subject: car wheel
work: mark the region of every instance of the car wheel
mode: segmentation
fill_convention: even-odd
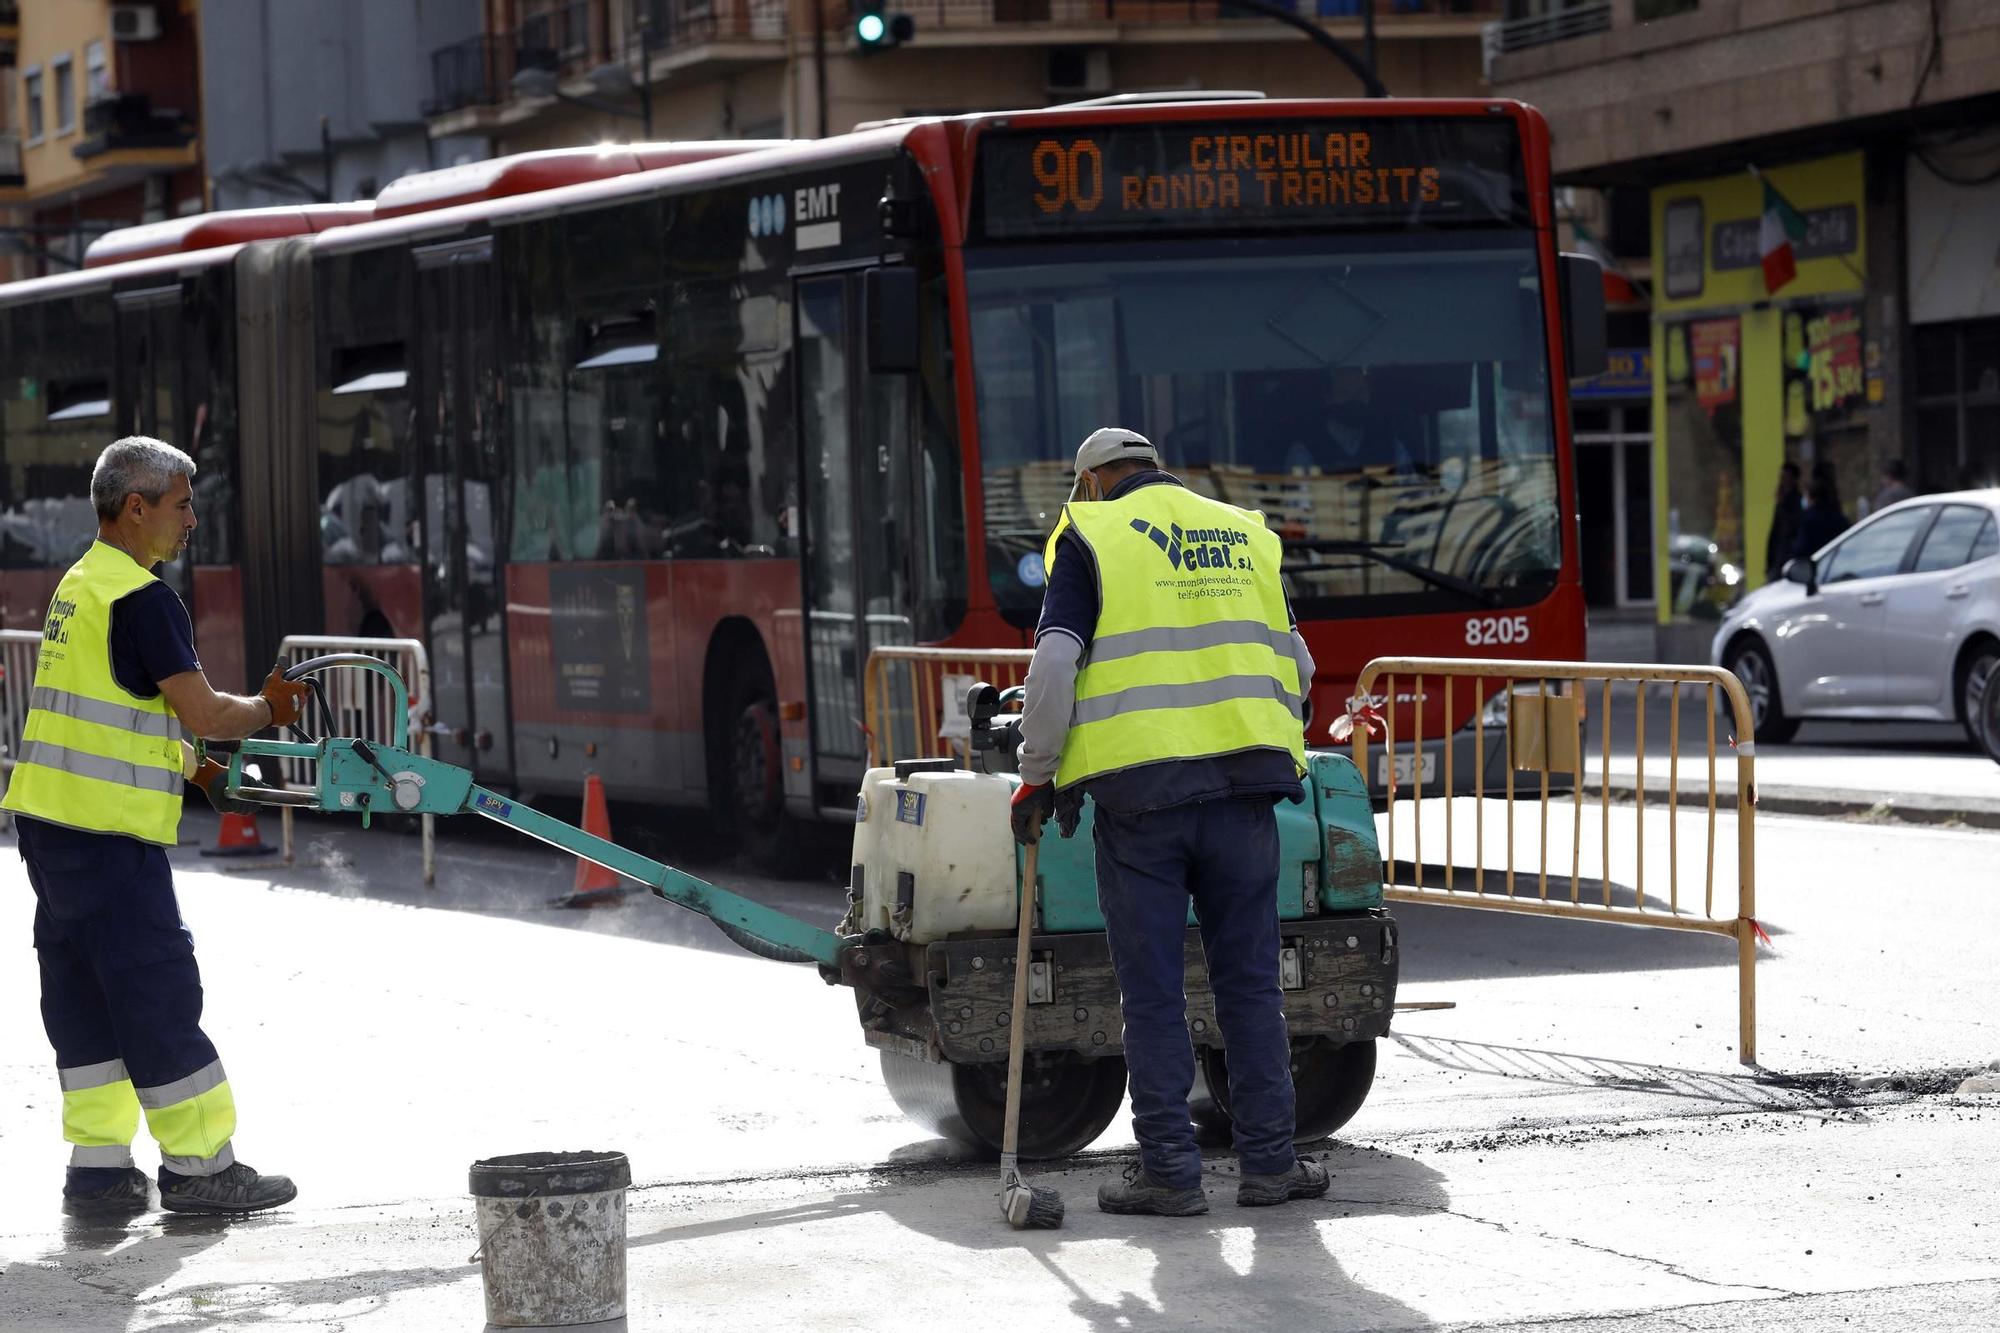
[[[1989,737],[1982,719],[1986,716],[1986,695],[1992,686],[1995,665],[2000,665],[2000,648],[1989,642],[1976,647],[1961,667],[1958,682],[1960,716],[1968,736],[1976,747],[1985,748],[1998,742]]]
[[[1996,763],[2000,763],[2000,663],[1996,663],[1986,678],[1982,702],[1982,722],[1981,733],[1984,750]]]
[[[1741,681],[1749,698],[1754,726],[1754,739],[1761,743],[1782,743],[1791,739],[1798,727],[1798,720],[1785,715],[1778,676],[1768,652],[1761,642],[1751,638],[1731,647],[1725,666]]]

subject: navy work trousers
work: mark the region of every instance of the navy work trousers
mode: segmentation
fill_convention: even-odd
[[[1098,806],[1094,826],[1098,894],[1123,1003],[1124,1041],[1134,1125],[1144,1164],[1155,1179],[1175,1189],[1199,1186],[1201,1165],[1188,1103],[1194,1076],[1194,1055],[1186,1018],[1184,944],[1189,897],[1193,897],[1228,1064],[1235,1142],[1244,1173],[1279,1174],[1292,1168],[1295,1104],[1279,974],[1279,930],[1276,899],[1279,852],[1275,810],[1266,800],[1215,799],[1141,814],[1117,814]]]
[[[37,901],[32,934],[39,958],[42,1018],[59,1067],[67,1070],[121,1059],[134,1085],[141,1088],[169,1085],[218,1060],[216,1050],[200,1027],[203,992],[191,938],[182,924],[165,849],[129,837],[87,834],[17,816],[18,839]]]

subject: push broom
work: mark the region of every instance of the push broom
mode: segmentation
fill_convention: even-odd
[[[1053,1188],[1032,1186],[1022,1177],[1017,1164],[1018,1136],[1024,1063],[1025,1029],[1032,928],[1038,876],[1038,843],[1027,844],[1019,896],[1019,909],[1001,1162],[1001,1209],[1013,1229],[1060,1229],[1065,1207],[1059,1193]]]

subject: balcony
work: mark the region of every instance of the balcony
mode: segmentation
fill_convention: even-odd
[[[182,150],[194,143],[197,134],[190,120],[178,110],[154,107],[151,98],[145,93],[117,93],[87,103],[84,108],[83,137],[72,150],[76,159],[87,160],[115,153],[139,150]]]
[[[1637,183],[1669,169],[1700,174],[1732,146],[1761,140],[1799,154],[1825,150],[1829,125],[1876,126],[1904,134],[1930,125],[1955,126],[1971,115],[1960,105],[2000,88],[2000,6],[1946,5],[1937,9],[1935,33],[1925,6],[1904,0],[1595,0],[1547,17],[1490,25],[1486,41],[1488,77],[1496,93],[1537,105],[1552,121],[1557,179],[1582,184]],[[1952,53],[1942,64],[1929,65],[1929,52]]]
[[[1495,59],[1502,55],[1532,47],[1608,31],[1612,25],[1611,0],[1586,0],[1542,13],[1509,19],[1487,25],[1483,34],[1484,64],[1487,77],[1491,80]]]
[[[900,0],[889,5],[915,20],[919,46],[928,34],[981,30],[988,32],[1038,25],[1055,28],[1242,23],[1253,29],[1271,21],[1262,15],[1228,5],[1225,0]],[[1378,29],[1384,35],[1412,35],[1411,29],[1427,20],[1493,16],[1501,10],[1503,0],[1374,0]],[[1342,22],[1341,26],[1359,29],[1366,0],[1291,0],[1290,7],[1304,18]],[[844,0],[830,0],[824,9],[828,28],[844,31],[853,20]]]
[[[1231,8],[1221,0],[890,0],[889,7],[914,19],[918,36],[903,57],[919,57],[925,48],[963,47],[991,42],[1064,44],[1114,42],[1125,38],[1175,40],[1169,29],[1221,29],[1245,36],[1284,36],[1284,30],[1260,15]],[[564,17],[586,7],[570,5],[512,32],[487,33],[432,52],[433,88],[424,110],[435,136],[486,129],[525,119],[510,82],[521,69],[552,69],[581,91],[588,66],[624,58],[616,41],[594,47],[583,39],[582,18]],[[647,0],[642,9],[646,47],[654,81],[693,67],[721,73],[785,58],[788,0]],[[1384,38],[1470,37],[1501,11],[1503,0],[1375,0],[1378,30]],[[1295,11],[1352,38],[1359,34],[1364,0],[1292,0]],[[836,51],[846,51],[854,13],[849,0],[819,0],[821,20]]]
[[[524,22],[517,30],[484,34],[432,52],[433,94],[424,106],[425,117],[462,119],[457,113],[504,107],[516,100],[511,84],[515,74],[526,69],[552,70],[566,82],[584,75],[592,65],[636,58],[637,38],[628,46],[601,37],[593,42],[588,31],[588,4],[572,3]],[[757,59],[782,60],[786,23],[786,0],[654,0],[646,6],[645,44],[658,78],[663,63],[669,68],[691,62],[692,54],[705,48],[744,46],[758,48]],[[434,133],[452,133],[471,126],[434,126]]]

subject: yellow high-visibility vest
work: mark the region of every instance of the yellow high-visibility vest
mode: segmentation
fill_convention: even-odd
[[[1059,788],[1162,761],[1212,757],[1258,749],[1285,750],[1304,774],[1302,683],[1292,651],[1292,632],[1280,577],[1281,545],[1258,514],[1203,497],[1179,486],[1159,484],[1138,488],[1117,500],[1068,503],[1044,557],[1052,570],[1061,532],[1072,527],[1090,553],[1099,594],[1098,622],[1077,676],[1074,712],[1055,776]]]
[[[175,846],[183,796],[182,727],[163,696],[145,700],[125,690],[114,677],[109,650],[113,603],[156,580],[123,551],[99,541],[63,576],[49,607],[19,754],[2,805],[8,810],[83,831],[126,835],[163,846]]]

